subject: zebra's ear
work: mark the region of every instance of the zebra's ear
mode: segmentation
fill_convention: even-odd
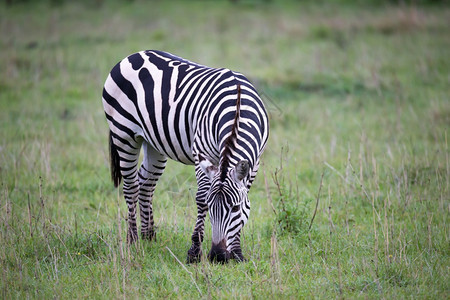
[[[210,180],[212,180],[212,179],[218,171],[218,167],[214,165],[207,159],[203,159],[199,164],[203,172],[207,175]]]
[[[241,181],[248,175],[249,171],[249,162],[246,160],[243,160],[239,161],[235,168],[235,178],[237,181]]]

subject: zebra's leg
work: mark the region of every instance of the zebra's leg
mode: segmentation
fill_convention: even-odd
[[[241,230],[236,235],[232,243],[231,248],[231,258],[232,258],[240,262],[246,261],[242,253],[240,241]]]
[[[123,193],[128,209],[128,216],[127,221],[128,225],[127,240],[128,243],[134,243],[137,239],[136,209],[139,190],[138,173],[137,169],[140,149],[141,144],[139,142],[129,141],[123,144],[121,138],[112,138],[114,145],[111,146],[111,151],[115,151],[119,158],[120,172],[123,178]]]
[[[139,170],[139,205],[141,221],[141,234],[142,238],[151,240],[155,237],[153,213],[152,208],[152,200],[154,191],[158,180],[164,171],[167,160],[166,157],[158,152],[144,141],[143,145],[144,155],[144,159]]]
[[[136,208],[137,198],[139,187],[137,176],[127,177],[123,176],[123,189],[125,200],[127,204],[128,210],[128,216],[127,221],[128,225],[127,240],[128,243],[134,243],[137,239],[137,235],[136,212]]]
[[[250,212],[250,201],[248,197],[247,197],[243,205],[244,205],[242,210],[243,212],[243,217],[241,230],[237,233],[231,245],[231,257],[236,260],[241,262],[246,261],[242,253],[240,240],[242,227],[245,225],[248,220]],[[249,178],[247,185],[247,190],[249,190],[256,176],[259,166],[259,160],[255,165],[253,169],[250,173]]]
[[[197,219],[191,239],[192,239],[192,247],[188,250],[187,259],[187,263],[195,263],[200,261],[202,253],[201,248],[201,244],[203,240],[204,236],[204,223],[205,219],[208,209],[206,201],[206,196],[210,186],[209,180],[202,170],[200,166],[197,164],[195,169],[196,173],[198,188],[196,195],[197,213]]]
[[[241,241],[240,241],[242,229],[246,222],[247,222],[250,211],[250,202],[247,197],[247,199],[244,203],[243,211],[244,215],[243,217],[241,229],[238,231],[234,237],[230,247],[231,258],[236,260],[240,262],[242,262],[246,261],[242,253],[241,246]]]

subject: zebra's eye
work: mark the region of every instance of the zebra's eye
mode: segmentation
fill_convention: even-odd
[[[240,209],[240,205],[236,205],[232,207],[232,212],[234,213],[239,211]]]

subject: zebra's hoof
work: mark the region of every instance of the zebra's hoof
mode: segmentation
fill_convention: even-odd
[[[127,235],[127,243],[129,244],[133,244],[137,241],[138,237],[137,232],[132,230],[128,230]]]
[[[151,231],[143,232],[141,232],[141,236],[143,240],[147,240],[151,241],[152,240],[156,240],[156,232],[152,230]]]
[[[234,258],[236,262],[243,263],[248,262],[248,258],[247,260],[246,258],[242,256],[243,257],[236,257]]]
[[[249,260],[247,259],[243,256],[241,251],[231,251],[231,258],[235,260],[237,262],[246,262]]]
[[[191,246],[191,250],[190,248],[187,255],[187,264],[191,264],[200,262],[201,260],[202,252],[200,248],[192,248]]]

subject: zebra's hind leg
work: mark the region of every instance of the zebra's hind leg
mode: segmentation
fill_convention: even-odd
[[[139,170],[139,203],[141,222],[141,234],[142,238],[152,240],[155,236],[154,223],[152,205],[153,194],[158,180],[164,171],[167,160],[165,156],[159,153],[144,141],[143,145],[144,155],[144,159]]]
[[[124,177],[124,181],[123,188],[125,198],[128,208],[128,216],[127,221],[128,225],[127,240],[128,243],[134,243],[137,239],[136,209],[137,197],[139,187],[137,177]]]
[[[127,140],[114,136],[112,138],[111,151],[114,151],[119,158],[120,172],[123,178],[123,193],[128,209],[128,216],[127,220],[128,224],[127,241],[128,243],[132,243],[137,240],[136,207],[139,190],[138,173],[137,168],[140,149],[140,142],[128,141]]]
[[[203,240],[204,234],[204,223],[205,219],[208,209],[206,201],[206,195],[210,187],[209,181],[207,177],[203,172],[200,166],[197,163],[196,168],[196,173],[198,188],[196,196],[197,212],[197,219],[192,236],[192,243],[191,247],[188,251],[187,258],[187,263],[195,263],[200,261],[202,256],[201,245]]]

